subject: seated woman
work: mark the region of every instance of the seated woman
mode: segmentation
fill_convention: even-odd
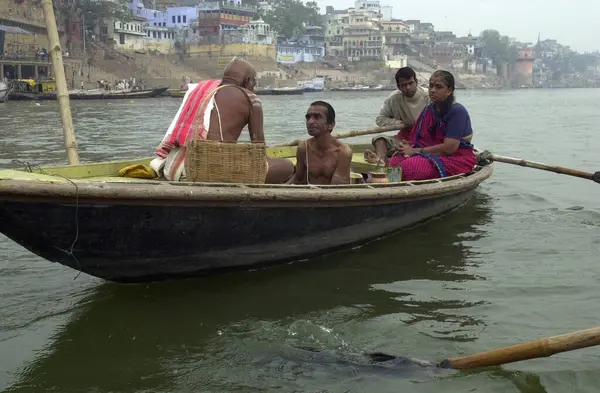
[[[402,167],[402,180],[424,180],[449,176],[471,172],[476,164],[477,159],[473,149],[473,145],[469,142],[472,131],[470,116],[464,106],[456,102],[454,95],[455,83],[453,75],[449,71],[438,70],[432,74],[429,84],[429,95],[432,102],[423,110],[411,132],[412,146],[405,142],[398,147],[399,152],[390,159],[388,165],[392,167]]]

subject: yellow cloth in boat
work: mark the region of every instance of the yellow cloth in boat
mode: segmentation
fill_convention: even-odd
[[[119,175],[123,177],[140,178],[149,179],[153,179],[158,177],[155,171],[151,168],[142,164],[134,164],[136,165],[131,165],[123,168],[119,170]]]

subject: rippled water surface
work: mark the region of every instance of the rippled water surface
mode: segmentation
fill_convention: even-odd
[[[0,237],[0,391],[13,392],[465,392],[598,392],[600,388],[600,348],[590,348],[474,373],[450,373],[412,367],[373,367],[363,363],[342,361],[355,352],[376,351],[434,361],[597,325],[600,306],[597,297],[600,274],[600,185],[588,181],[497,163],[493,177],[482,185],[468,204],[446,217],[355,250],[304,263],[218,277],[142,285],[118,285],[105,282],[40,259],[4,237]],[[475,131],[474,144],[497,153],[593,171],[600,170],[600,144],[598,136],[600,90],[518,90],[510,91],[460,91],[459,99],[471,113]],[[73,114],[82,162],[148,156],[159,141],[181,101],[169,98],[128,101],[73,102]],[[55,103],[32,104],[12,102],[0,106],[0,167],[65,162],[60,119]],[[312,100],[326,99],[336,107],[338,131],[369,128],[386,94],[374,93],[355,94],[322,93],[288,97],[264,97],[266,133],[269,143],[304,137],[303,112]],[[329,349],[328,355],[316,355],[296,349],[295,345]]]

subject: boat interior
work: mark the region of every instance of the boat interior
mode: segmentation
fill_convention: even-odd
[[[128,166],[140,164],[148,166],[153,157],[142,158],[130,160],[93,163],[85,163],[77,165],[50,166],[44,167],[28,164],[20,168],[0,170],[0,180],[9,180],[61,182],[73,181],[78,182],[142,183],[147,184],[155,183],[160,184],[195,185],[229,187],[274,187],[315,188],[380,187],[404,185],[409,186],[446,182],[472,174],[463,174],[440,179],[370,184],[359,184],[353,180],[361,178],[366,178],[369,173],[377,171],[378,167],[365,161],[363,152],[367,149],[372,148],[370,144],[349,144],[353,151],[352,170],[353,184],[345,185],[312,185],[256,184],[209,183],[169,182],[165,180],[129,177],[120,176],[118,171]],[[292,163],[296,164],[296,146],[290,147],[267,147],[267,156],[289,159]],[[477,172],[477,168],[473,173]]]

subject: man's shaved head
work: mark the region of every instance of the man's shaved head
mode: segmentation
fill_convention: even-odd
[[[222,81],[226,83],[232,83],[245,88],[251,91],[253,91],[256,84],[256,72],[253,66],[248,61],[235,57],[227,65],[224,71]]]

